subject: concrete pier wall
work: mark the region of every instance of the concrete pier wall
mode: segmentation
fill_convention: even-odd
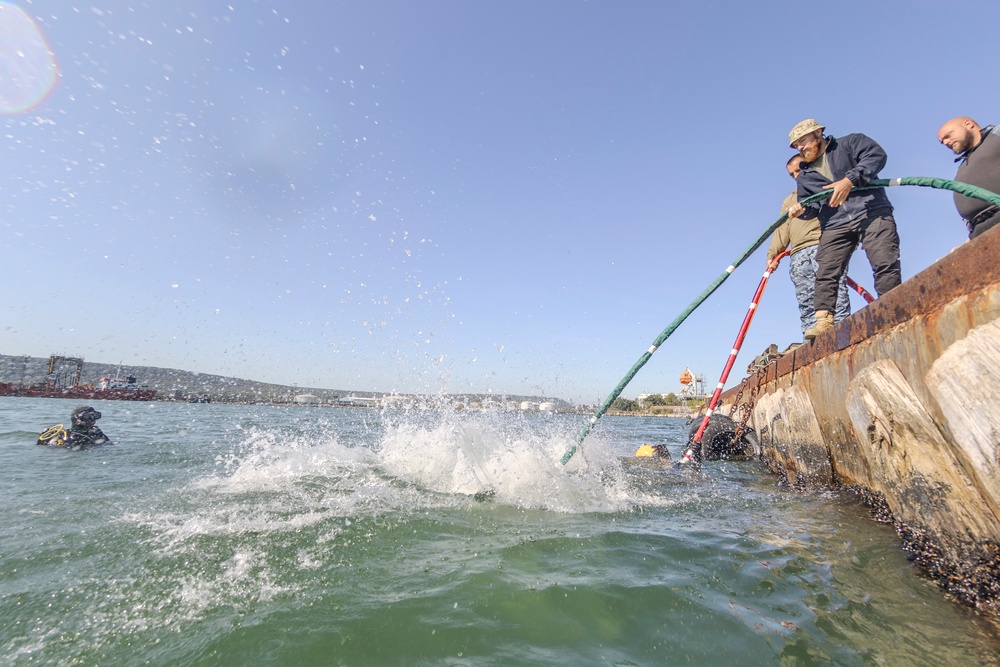
[[[777,361],[746,381],[760,385],[751,416],[770,468],[798,489],[838,484],[859,490],[892,521],[915,561],[960,600],[1000,618],[1000,310],[1000,231],[999,227],[966,244],[814,341]],[[733,389],[722,398],[732,402],[737,392]]]

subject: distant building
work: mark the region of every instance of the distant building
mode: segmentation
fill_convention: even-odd
[[[413,396],[407,396],[396,394],[391,394],[381,397],[381,403],[383,407],[402,408],[412,407],[417,403]]]
[[[349,396],[339,398],[336,402],[337,406],[350,407],[377,407],[379,403],[379,399],[372,397],[359,397],[351,395]]]
[[[315,395],[309,394],[301,394],[295,396],[293,400],[295,404],[309,405],[313,405],[320,404],[324,401]]]
[[[695,399],[703,399],[706,397],[704,383],[704,378],[703,374],[693,374],[687,367],[682,373],[680,379],[681,389],[678,395],[682,400]]]

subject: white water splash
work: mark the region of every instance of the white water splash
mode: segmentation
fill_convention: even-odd
[[[178,492],[179,503],[168,502],[158,513],[131,515],[131,520],[149,527],[155,535],[152,541],[163,554],[187,552],[203,537],[288,534],[314,529],[318,544],[338,541],[342,523],[353,518],[465,505],[486,494],[492,504],[569,513],[611,513],[674,503],[673,497],[636,484],[634,474],[623,469],[619,455],[594,435],[566,466],[559,459],[575,440],[574,423],[564,418],[495,411],[476,412],[436,410],[391,413],[375,421],[369,412],[361,426],[340,419],[318,420],[304,429],[301,424],[247,427],[242,442],[217,460],[219,471],[196,479]]]
[[[565,512],[610,512],[626,510],[649,499],[638,497],[628,484],[617,457],[603,447],[597,438],[588,443],[587,456],[580,456],[564,466],[559,459],[573,441],[574,434],[567,429],[565,420],[543,421],[539,416],[529,420],[504,412],[439,412],[435,423],[401,420],[387,429],[379,450],[379,464],[388,474],[440,493],[473,495],[489,492],[493,502]]]

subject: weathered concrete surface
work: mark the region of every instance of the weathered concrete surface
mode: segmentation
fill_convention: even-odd
[[[761,387],[752,415],[769,467],[794,486],[841,485],[859,490],[896,528],[915,561],[958,598],[1000,619],[1000,288],[1000,231],[999,227],[966,244],[807,345],[769,365],[760,375]],[[737,390],[730,390],[722,399],[732,401]]]
[[[754,425],[758,425],[764,457],[771,469],[780,472],[792,487],[805,488],[818,484],[830,484],[833,479],[830,455],[810,400],[803,388],[789,385],[760,395],[756,401],[754,413]]]

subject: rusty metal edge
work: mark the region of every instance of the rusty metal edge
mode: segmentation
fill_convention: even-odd
[[[791,353],[772,362],[761,372],[767,374],[766,381],[772,382],[820,360],[864,341],[907,321],[935,311],[955,299],[1000,281],[1000,225],[974,239],[962,244],[930,266],[867,306],[855,312],[832,329],[820,335],[811,343],[804,344]],[[731,402],[740,387],[736,386],[724,392],[721,397],[723,403]]]

